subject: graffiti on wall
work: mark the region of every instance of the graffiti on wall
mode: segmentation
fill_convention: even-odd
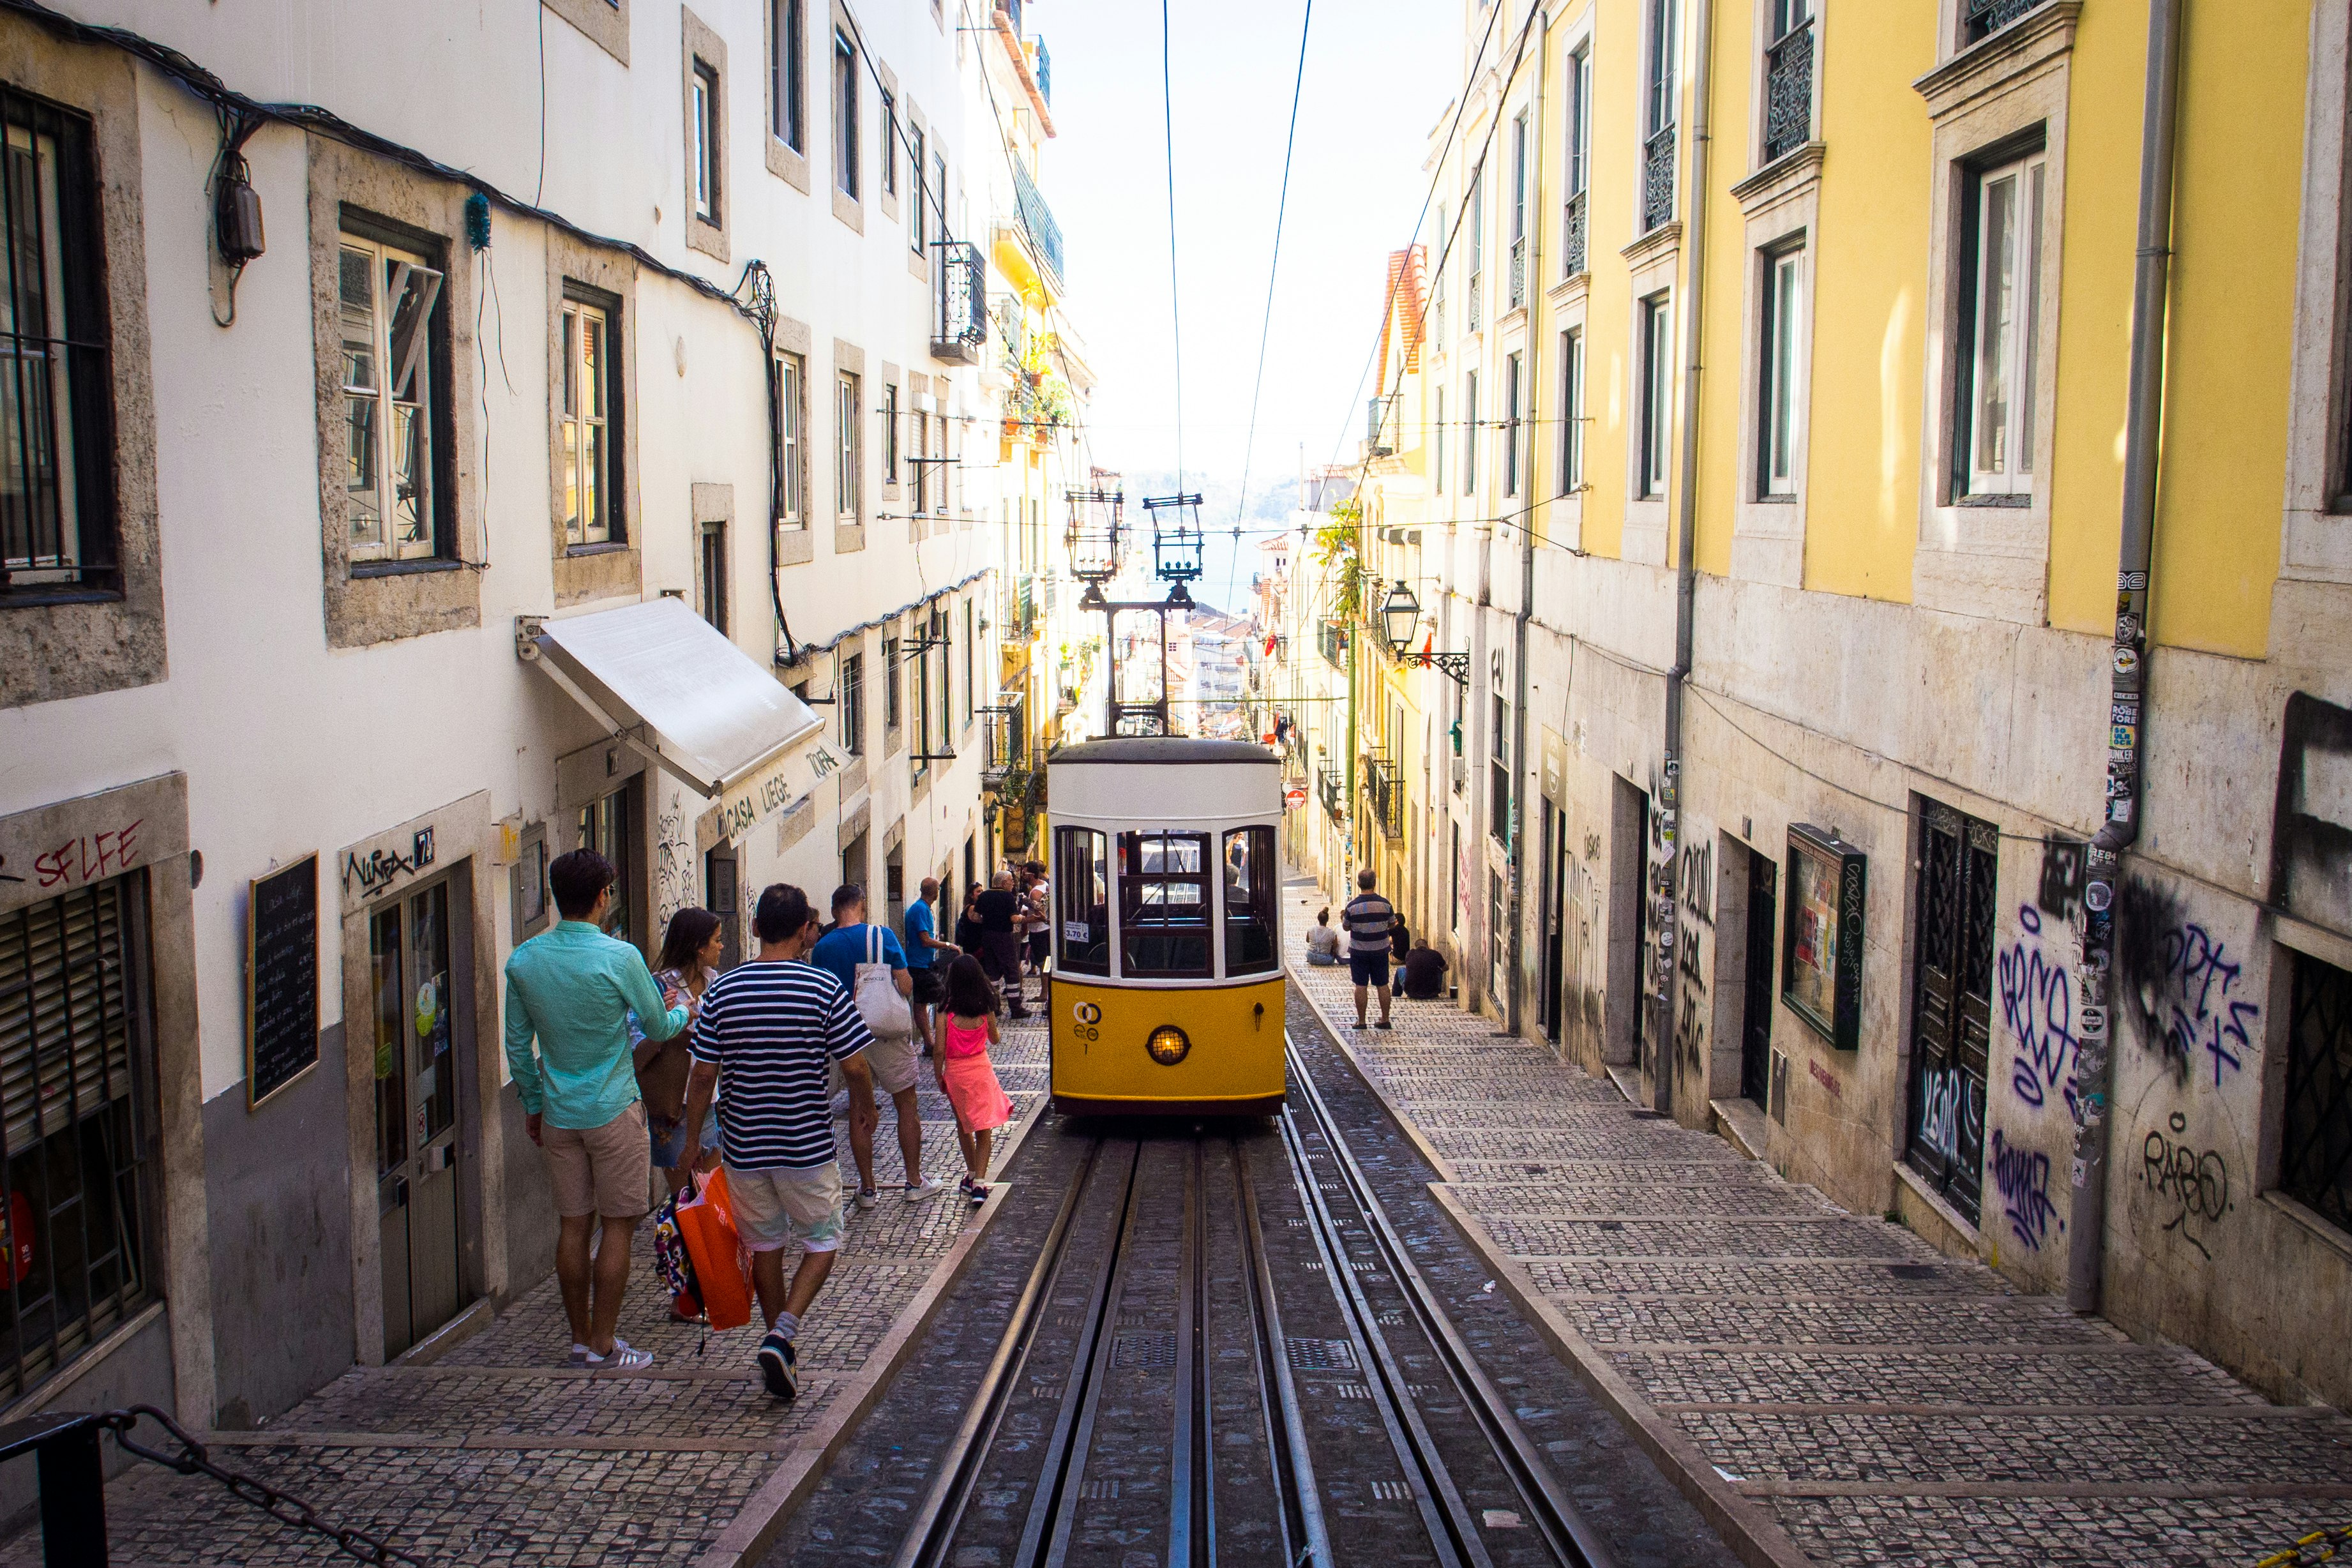
[[[2068,969],[2043,943],[2043,911],[2030,902],[2018,908],[2020,937],[1998,954],[1997,977],[2004,1024],[2016,1046],[2011,1085],[2019,1100],[2039,1110],[2054,1097],[2062,1100],[2070,1115],[2079,1119],[2075,1072],[2078,1044],[2074,1029],[2074,989]]]
[[[2224,1071],[2238,1072],[2252,1049],[2250,1028],[2260,1020],[2261,1007],[2242,994],[2242,966],[2229,958],[2227,945],[2198,924],[2187,923],[2165,933],[2161,951],[2169,990],[2164,997],[2164,1055],[2177,1062],[2186,1061],[2200,1071],[2210,1066],[2214,1088],[2222,1086]]]
[[[1956,1066],[1927,1070],[1922,1084],[1919,1140],[1947,1161],[1958,1158],[1965,1131],[1967,1146],[1979,1147],[1983,1110],[1982,1100]]]
[[[1685,915],[1676,964],[1680,994],[1675,1035],[1676,1057],[1683,1071],[1703,1087],[1706,1081],[1706,1059],[1710,1013],[1708,1005],[1707,952],[1714,940],[1716,888],[1712,836],[1693,831],[1679,850],[1676,878]]]
[[[1990,1164],[1994,1184],[2003,1202],[2012,1237],[2024,1247],[2038,1252],[2053,1228],[2062,1234],[2065,1227],[2048,1192],[2052,1161],[2046,1153],[2009,1142],[2000,1130],[1993,1131]]]
[[[681,792],[672,788],[657,816],[656,855],[656,932],[666,931],[670,919],[680,910],[698,903],[694,827],[686,814]]]
[[[2230,1169],[2223,1153],[2211,1148],[2199,1149],[2187,1136],[2187,1117],[2175,1110],[2163,1129],[2149,1129],[2142,1141],[2140,1181],[2170,1215],[2161,1228],[2190,1243],[2208,1262],[2211,1256],[2204,1238],[2230,1209]]]

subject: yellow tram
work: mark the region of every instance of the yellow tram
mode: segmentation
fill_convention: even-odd
[[[1281,963],[1278,829],[1282,806],[1279,760],[1265,747],[1244,742],[1125,737],[1063,747],[1049,759],[1055,963],[1051,996],[1051,1095],[1056,1110],[1071,1114],[1270,1115],[1285,1101],[1285,988]]]

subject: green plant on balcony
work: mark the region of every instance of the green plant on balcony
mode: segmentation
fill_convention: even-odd
[[[1074,405],[1067,384],[1054,367],[1058,337],[1046,331],[1030,334],[1016,350],[1009,346],[1003,357],[1003,368],[1011,381],[1003,404],[1003,417],[1029,428],[1057,427],[1072,423]]]

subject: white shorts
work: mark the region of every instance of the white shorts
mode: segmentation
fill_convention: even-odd
[[[862,1053],[880,1093],[893,1096],[915,1088],[918,1082],[919,1063],[914,1037],[887,1037],[876,1035]]]
[[[820,1166],[793,1169],[740,1170],[730,1166],[726,1171],[729,1203],[739,1237],[746,1248],[754,1253],[775,1252],[796,1239],[805,1253],[837,1251],[844,1228],[842,1185],[837,1162],[829,1162]]]

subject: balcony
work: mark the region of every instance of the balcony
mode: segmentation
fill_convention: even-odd
[[[1023,0],[995,0],[994,11],[1005,17],[1013,33],[1017,37],[1021,33],[1023,23]]]
[[[998,702],[977,710],[983,724],[982,780],[984,787],[994,789],[1024,767],[1028,754],[1025,721],[1025,694],[1016,690],[1000,693]]]
[[[1508,257],[1508,289],[1509,309],[1515,310],[1525,309],[1527,301],[1526,277],[1527,244],[1523,236],[1511,241]]]
[[[1481,276],[1474,271],[1468,278],[1465,332],[1475,333],[1481,330],[1483,322],[1483,291]]]
[[[985,266],[980,247],[967,241],[949,241],[941,246],[938,281],[938,313],[930,347],[933,358],[963,365],[979,363],[987,338],[988,319],[984,306]]]
[[[2038,7],[2042,0],[1966,0],[1963,25],[1963,42],[1972,45]]]
[[[1005,585],[1002,607],[1002,622],[1005,641],[1026,642],[1032,639],[1039,625],[1039,605],[1035,576],[1024,573],[1009,579]]]
[[[1566,204],[1563,241],[1563,277],[1572,278],[1588,272],[1588,198],[1585,192],[1578,191]]]
[[[1393,398],[1376,395],[1368,401],[1366,442],[1370,455],[1376,458],[1392,455],[1393,446],[1384,441],[1383,437]]]
[[[1647,234],[1672,220],[1675,209],[1675,127],[1668,123],[1650,137],[1644,147],[1643,191],[1643,233]]]
[[[1376,749],[1365,754],[1363,782],[1367,814],[1386,839],[1396,840],[1404,838],[1406,789],[1399,767],[1384,752]]]
[[[1051,70],[1050,55],[1044,38],[1034,39],[1035,56],[1034,71],[1040,96],[1050,108],[1051,93]]]
[[[1790,30],[1768,48],[1766,55],[1766,108],[1762,157],[1768,164],[1794,151],[1810,140],[1813,58],[1813,37],[1810,18]]]
[[[1322,807],[1334,824],[1344,824],[1348,816],[1345,783],[1343,777],[1327,769],[1318,774],[1318,791]]]
[[[1066,287],[1062,235],[1050,209],[1024,164],[1016,160],[1013,164],[1016,199],[1022,228],[1039,261],[1051,274],[1051,280],[1057,289]]]
[[[1318,623],[1317,630],[1318,649],[1325,662],[1336,669],[1346,669],[1348,662],[1349,628],[1338,623],[1326,621]]]

